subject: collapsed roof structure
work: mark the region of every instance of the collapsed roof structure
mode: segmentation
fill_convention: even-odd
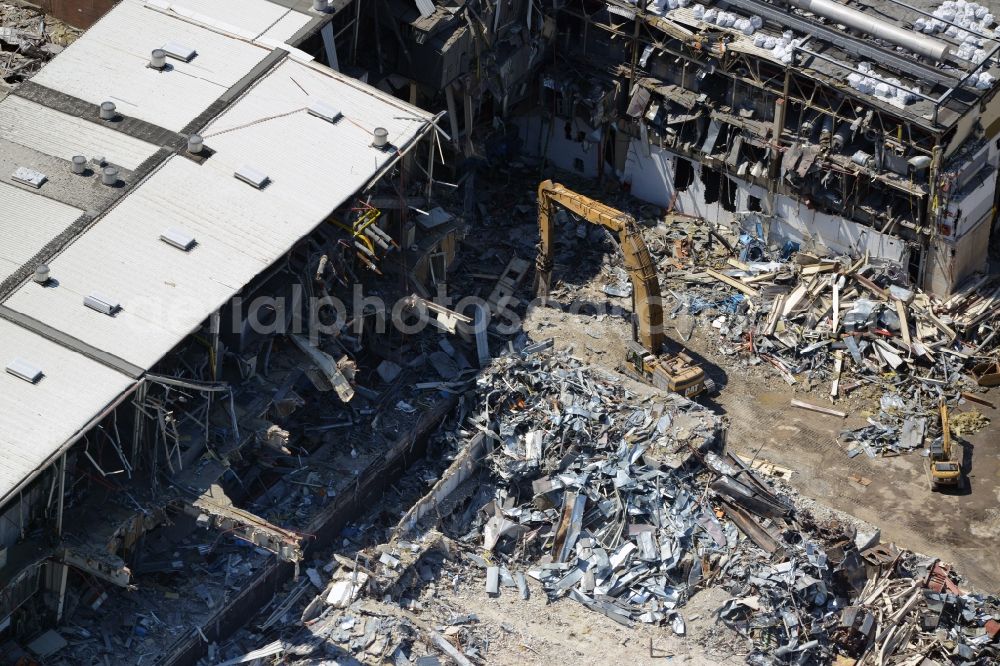
[[[314,12],[306,2],[292,8],[262,0],[234,3],[124,0],[30,80],[0,101],[0,234],[5,240],[0,255],[0,358],[8,371],[0,374],[0,451],[6,462],[0,480],[0,545],[5,551],[1,616],[7,620],[40,591],[57,619],[64,613],[68,568],[122,587],[131,586],[131,571],[122,558],[143,534],[163,521],[163,507],[179,498],[160,484],[161,465],[178,474],[201,456],[209,440],[187,441],[184,414],[168,409],[179,393],[201,405],[212,394],[227,396],[235,428],[234,395],[220,379],[224,354],[251,354],[256,340],[249,322],[260,321],[262,310],[239,305],[270,281],[281,284],[293,258],[332,241],[355,253],[359,201],[377,192],[419,145],[432,160],[436,117],[318,62],[294,46],[310,38],[321,40],[346,13],[329,8]],[[256,437],[252,429],[227,452],[213,451],[217,463],[185,477],[188,510],[293,562],[300,556],[301,537],[233,506],[213,484],[228,468],[227,458]],[[63,502],[77,484],[91,485],[95,479],[132,497],[132,511],[76,507],[70,520]],[[347,230],[330,238],[334,223]],[[170,449],[161,442],[174,435]]]

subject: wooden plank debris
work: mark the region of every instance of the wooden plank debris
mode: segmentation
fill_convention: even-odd
[[[815,405],[801,401],[796,399],[792,399],[790,404],[795,407],[842,418],[847,418],[847,413],[842,411]]]
[[[754,298],[759,296],[759,292],[736,279],[732,278],[712,269],[706,269],[705,272],[712,277],[729,285],[740,291],[746,295]]]

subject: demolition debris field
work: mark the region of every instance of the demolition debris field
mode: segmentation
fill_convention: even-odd
[[[880,527],[884,539],[919,552],[932,553],[951,563],[961,563],[962,571],[979,590],[1000,589],[1000,572],[996,569],[992,546],[1000,543],[1000,453],[995,442],[1000,441],[1000,411],[983,406],[974,406],[991,420],[988,428],[966,436],[974,455],[969,494],[929,494],[925,470],[926,459],[916,454],[871,460],[864,456],[849,458],[838,436],[843,429],[867,423],[861,411],[868,406],[863,400],[851,401],[857,407],[846,419],[790,408],[790,400],[799,397],[819,403],[813,396],[801,394],[778,378],[753,374],[748,378],[729,375],[734,371],[717,366],[726,360],[716,347],[716,336],[700,329],[684,344],[687,349],[716,366],[710,374],[723,386],[712,402],[727,418],[727,446],[741,455],[759,459],[790,470],[789,482],[801,495]],[[606,359],[613,363],[623,357],[629,326],[625,321],[609,317],[597,322],[592,317],[539,309],[525,326],[536,335],[558,335],[582,357],[594,362]],[[676,331],[671,331],[674,345],[682,343]],[[600,332],[600,340],[586,332]]]
[[[743,347],[744,335],[731,329],[754,316],[714,280],[701,290],[716,302],[691,312],[698,290],[676,291],[666,304],[673,346],[683,345],[722,388],[699,404],[637,384],[620,373],[629,334],[627,284],[620,283],[613,253],[598,240],[562,243],[563,263],[597,262],[557,287],[554,307],[531,307],[519,335],[505,338],[490,367],[474,378],[448,385],[463,397],[434,437],[442,468],[416,475],[439,479],[427,493],[414,486],[387,497],[346,535],[331,559],[313,559],[313,569],[218,654],[234,659],[252,647],[296,661],[322,656],[370,661],[430,658],[458,663],[541,663],[571,656],[589,663],[647,662],[669,657],[677,663],[869,663],[895,655],[896,663],[991,663],[996,657],[998,599],[990,544],[997,543],[995,505],[998,462],[992,394],[959,377],[963,363],[934,345],[937,360],[908,374],[889,372],[893,351],[861,333],[858,361],[839,363],[847,387],[835,402],[828,399],[835,357],[813,341],[799,346],[797,316],[783,317],[782,345]],[[964,493],[930,495],[920,450],[897,446],[887,433],[922,418],[927,442],[937,434],[920,401],[935,405],[938,391],[914,389],[915,375],[935,380],[937,371],[954,374],[947,393],[967,393],[953,404],[962,448],[975,454]],[[879,317],[879,304],[862,302],[864,317]],[[490,260],[507,265],[513,254],[492,250]],[[934,331],[914,328],[912,334],[936,339]],[[713,452],[725,437],[730,455]],[[590,303],[573,314],[568,302]],[[265,616],[270,631],[253,630]],[[683,258],[664,253],[661,263]]]

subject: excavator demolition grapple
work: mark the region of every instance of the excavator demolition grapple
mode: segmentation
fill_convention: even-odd
[[[553,228],[554,206],[559,205],[587,222],[601,226],[617,234],[625,265],[633,286],[633,310],[638,326],[637,341],[627,341],[626,362],[630,374],[660,389],[676,392],[688,397],[714,392],[714,384],[686,353],[662,354],[664,344],[662,298],[655,267],[638,224],[631,216],[546,179],[538,187],[538,216],[540,235],[536,265],[537,294],[545,305],[550,293],[554,247]]]

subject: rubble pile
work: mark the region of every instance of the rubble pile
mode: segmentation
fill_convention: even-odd
[[[1000,351],[1000,278],[976,276],[952,297],[943,301],[910,286],[908,276],[896,265],[885,261],[818,258],[788,246],[776,252],[748,234],[732,248],[737,257],[722,258],[720,245],[711,246],[711,238],[684,239],[684,253],[677,257],[678,236],[687,232],[680,229],[649,245],[658,255],[666,293],[674,297],[665,307],[668,325],[674,325],[685,339],[698,321],[722,341],[718,348],[724,354],[742,359],[749,365],[766,364],[789,384],[823,390],[835,402],[862,387],[899,396],[909,410],[918,414],[933,409],[942,394],[952,406],[966,400],[976,402],[975,392],[998,381],[997,355]]]
[[[636,621],[670,625],[677,634],[685,633],[683,617],[677,611],[701,576],[700,556],[720,555],[738,540],[734,524],[722,525],[693,478],[697,472],[688,465],[692,452],[708,451],[718,438],[719,420],[702,407],[670,393],[645,404],[628,395],[620,384],[602,378],[569,359],[553,356],[511,364],[487,394],[486,411],[498,390],[511,408],[500,412],[494,430],[497,442],[490,463],[500,483],[495,498],[484,508],[482,545],[493,564],[485,561],[488,593],[498,595],[501,585],[516,587],[526,594],[525,575],[539,581],[551,598],[566,596],[629,627]]]
[[[1000,598],[963,593],[951,579],[954,574],[934,560],[878,544],[863,551],[863,565],[851,540],[822,547],[807,539],[793,547],[798,556],[777,565],[772,562],[736,563],[727,572],[735,580],[727,587],[735,596],[718,611],[719,620],[752,641],[754,647],[746,662],[761,665],[779,663],[806,664],[850,663],[867,664],[993,664],[1000,656],[996,643]],[[841,590],[853,590],[850,599],[839,596]],[[865,581],[864,570],[872,572]]]
[[[958,576],[940,563],[879,542],[878,533],[862,534],[855,525],[817,517],[797,507],[794,495],[778,491],[735,454],[719,453],[722,421],[702,406],[676,395],[651,392],[647,397],[563,352],[550,352],[551,341],[524,346],[523,339],[484,372],[456,409],[457,418],[435,436],[456,443],[452,466],[435,487],[451,485],[450,497],[420,523],[401,520],[389,541],[348,557],[335,553],[326,565],[317,564],[275,600],[250,631],[217,655],[232,664],[248,657],[281,656],[287,663],[320,657],[413,664],[437,654],[462,666],[490,661],[490,643],[476,614],[449,605],[439,593],[471,575],[485,580],[485,594],[525,600],[541,589],[553,604],[567,598],[628,628],[647,622],[683,637],[689,632],[684,606],[698,591],[716,586],[730,594],[714,613],[719,624],[746,640],[745,659],[749,664],[918,663],[925,657],[941,664],[989,664],[999,659],[1000,598],[963,593]],[[459,479],[449,472],[467,466],[473,446],[483,443],[480,471]]]
[[[495,497],[482,511],[482,557],[471,558],[486,568],[487,593],[498,595],[505,586],[527,594],[525,575],[538,581],[552,600],[566,596],[628,627],[637,622],[664,624],[681,636],[687,631],[681,610],[688,598],[710,584],[724,587],[734,598],[720,609],[719,619],[746,636],[754,646],[747,663],[829,663],[840,654],[858,657],[872,650],[886,658],[893,654],[962,654],[962,661],[985,663],[998,654],[986,627],[1000,608],[998,600],[937,591],[924,584],[935,564],[901,552],[887,561],[876,539],[857,539],[856,531],[844,526],[822,527],[764,482],[738,456],[712,453],[716,423],[711,413],[673,394],[642,403],[567,357],[549,356],[531,360],[503,359],[504,372],[479,388],[484,412],[493,415],[488,427],[497,440],[490,462],[498,483]],[[666,462],[660,451],[688,456]],[[466,538],[479,542],[478,530]]]
[[[5,84],[13,84],[29,78],[37,72],[48,61],[76,39],[80,31],[43,14],[37,10],[5,2],[0,2],[0,91],[4,90]]]

